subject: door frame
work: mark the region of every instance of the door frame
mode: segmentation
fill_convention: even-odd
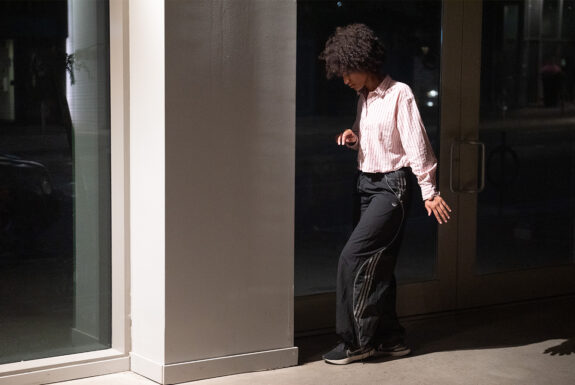
[[[459,208],[459,194],[450,191],[450,172],[451,168],[450,155],[450,144],[460,136],[460,127],[462,63],[461,52],[463,29],[463,2],[456,0],[443,0],[442,5],[442,15],[441,26],[442,32],[440,72],[440,150],[437,156],[439,160],[439,185],[442,197],[448,202],[453,211],[450,221],[438,226],[435,274],[433,279],[417,282],[399,284],[397,291],[397,310],[399,316],[409,316],[456,309],[457,303],[457,267]],[[335,323],[335,293],[326,293],[295,297],[294,308],[295,317],[294,331],[300,335],[318,330],[334,328]]]

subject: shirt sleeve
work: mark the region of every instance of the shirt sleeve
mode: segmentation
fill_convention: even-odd
[[[355,133],[358,138],[358,140],[352,145],[346,144],[347,147],[352,149],[357,150],[359,149],[360,135],[359,128],[359,124],[361,116],[361,97],[358,97],[355,122],[353,124],[351,130]]]
[[[402,145],[409,161],[411,169],[416,176],[422,193],[423,200],[426,200],[434,196],[439,195],[436,185],[436,179],[437,161],[432,148],[424,126],[415,100],[413,94],[409,88],[400,93],[398,101],[397,112],[397,125],[401,140]]]

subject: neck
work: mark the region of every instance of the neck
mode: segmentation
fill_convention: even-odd
[[[365,84],[365,88],[370,92],[374,91],[379,85],[382,82],[386,75],[384,74],[370,74],[367,79],[366,83]]]

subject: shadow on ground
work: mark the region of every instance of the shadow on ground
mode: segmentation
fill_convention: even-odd
[[[407,318],[402,321],[407,331],[407,342],[412,350],[412,355],[421,355],[444,351],[501,348],[527,345],[555,339],[563,341],[540,352],[554,356],[575,354],[575,297],[569,296],[524,303],[520,303],[468,310],[455,313],[440,314],[424,318]],[[334,333],[296,338],[296,344],[299,348],[300,364],[321,360],[321,355],[337,344],[337,337]],[[371,362],[382,362],[390,358],[383,358]]]

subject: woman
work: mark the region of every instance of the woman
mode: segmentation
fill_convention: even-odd
[[[412,91],[408,85],[394,80],[383,70],[386,54],[384,46],[371,29],[362,24],[353,24],[345,27],[339,27],[328,40],[320,57],[326,64],[327,78],[338,76],[359,94],[355,124],[337,137],[337,143],[358,151],[358,164],[359,174],[357,186],[361,202],[361,216],[340,256],[338,267],[336,298],[336,331],[343,341],[338,346],[323,356],[326,362],[334,364],[346,364],[375,355],[402,356],[411,352],[404,342],[404,330],[398,321],[395,308],[396,288],[394,270],[406,217],[406,211],[411,192],[408,175],[412,171],[417,178],[428,215],[434,214],[440,224],[448,222],[451,209],[440,196],[436,183],[437,162],[425,131]]]

